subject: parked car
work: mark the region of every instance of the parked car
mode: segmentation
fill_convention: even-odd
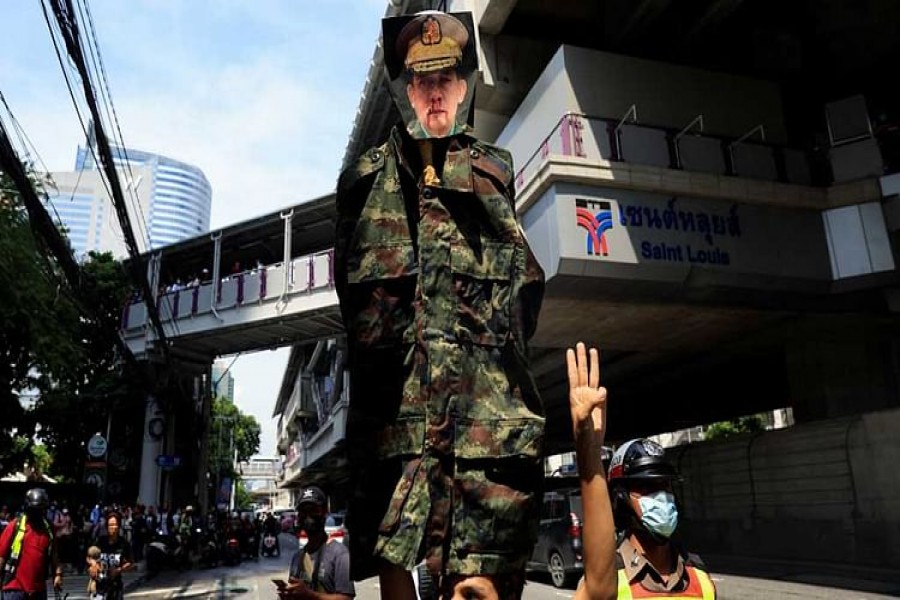
[[[549,573],[553,585],[558,588],[571,587],[583,573],[583,566],[581,527],[583,516],[580,487],[576,483],[574,487],[563,487],[546,491],[544,495],[536,544],[531,558],[527,565],[528,570]],[[567,480],[569,486],[573,483],[570,478],[558,478]]]
[[[347,531],[344,525],[346,515],[342,512],[338,512],[336,513],[330,513],[326,519],[326,532],[330,541],[333,540],[343,544],[347,536]]]
[[[325,530],[329,541],[335,541],[343,544],[349,535],[344,525],[345,515],[344,511],[335,513],[329,513],[326,518],[325,525]],[[297,529],[297,535],[298,543],[301,548],[305,546],[308,540],[306,532],[301,529]]]

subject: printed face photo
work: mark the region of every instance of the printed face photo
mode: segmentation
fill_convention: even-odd
[[[420,124],[431,137],[444,137],[450,133],[455,123],[459,106],[465,100],[468,87],[466,80],[459,77],[456,68],[448,68],[443,70],[422,74],[413,74],[407,88],[407,96]]]

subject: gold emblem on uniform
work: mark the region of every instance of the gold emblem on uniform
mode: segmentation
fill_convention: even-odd
[[[421,32],[421,41],[423,45],[431,45],[440,43],[442,36],[440,26],[437,20],[432,17],[430,17],[423,22]]]

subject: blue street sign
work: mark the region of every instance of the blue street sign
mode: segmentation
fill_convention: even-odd
[[[160,467],[164,469],[172,469],[180,466],[182,459],[179,455],[158,455],[156,458],[156,464]]]

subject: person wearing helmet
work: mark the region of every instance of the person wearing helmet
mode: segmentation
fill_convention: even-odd
[[[58,561],[56,545],[51,527],[46,518],[46,513],[49,502],[47,492],[41,488],[34,488],[27,492],[25,498],[25,513],[5,527],[0,540],[0,571],[3,577],[2,588],[2,597],[6,600],[47,599],[46,580],[49,573],[54,573],[53,587],[58,591],[62,589],[63,581],[63,573]]]
[[[608,477],[616,528],[622,532],[616,555],[618,598],[660,598],[671,597],[713,600],[716,596],[715,587],[701,560],[695,555],[686,553],[671,540],[678,523],[678,512],[672,483],[679,479],[676,469],[665,457],[665,450],[657,443],[649,439],[639,438],[628,441],[616,450],[611,460]]]

